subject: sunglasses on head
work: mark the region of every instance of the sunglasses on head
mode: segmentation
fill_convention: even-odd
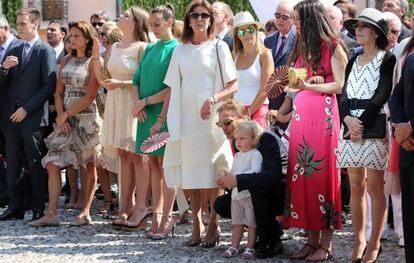
[[[276,19],[278,19],[283,18],[281,19],[286,21],[290,19],[291,17],[287,15],[283,15],[277,12],[274,14],[274,15]]]
[[[207,13],[197,13],[193,12],[189,14],[190,19],[198,20],[200,20],[198,19],[205,20],[211,17],[211,15]]]
[[[237,30],[237,34],[239,37],[243,37],[246,33],[252,33],[256,32],[256,28],[252,25],[250,26],[246,29],[241,29]]]
[[[361,23],[356,23],[352,26],[355,31],[357,28],[362,28],[360,29],[366,28],[371,26],[367,23],[363,23],[363,22]]]
[[[221,128],[224,126],[228,126],[232,124],[233,120],[231,119],[227,119],[223,121],[220,121],[216,122],[216,125]]]
[[[104,23],[102,22],[93,22],[91,23],[93,27],[96,27],[98,25],[100,27],[102,27]]]

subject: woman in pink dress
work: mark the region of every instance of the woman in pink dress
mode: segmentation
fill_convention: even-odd
[[[347,61],[347,55],[341,40],[337,39],[331,27],[322,4],[315,0],[307,0],[297,4],[294,9],[294,21],[298,34],[290,59],[295,68],[306,68],[308,77],[306,81],[300,78],[296,86],[298,90],[294,103],[290,135],[288,170],[284,223],[291,228],[300,228],[309,230],[308,241],[301,250],[293,255],[293,259],[305,259],[309,261],[319,261],[331,258],[332,240],[333,230],[341,228],[341,208],[339,174],[336,165],[336,153],[340,124],[336,94],[340,94],[344,83],[344,72]]]

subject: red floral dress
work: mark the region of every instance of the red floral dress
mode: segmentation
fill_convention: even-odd
[[[337,160],[337,152],[340,124],[337,100],[335,95],[321,93],[308,90],[304,90],[298,93],[294,101],[293,116],[291,123],[288,163],[288,173],[285,206],[285,225],[290,228],[300,228],[312,230],[320,230],[339,229],[341,225],[341,204],[339,171],[336,164]],[[308,77],[316,75],[324,77],[326,83],[334,81],[330,62],[333,51],[339,43],[334,39],[330,48],[327,43],[322,44],[320,68],[315,73],[307,66]],[[303,67],[303,59],[300,55],[295,64],[296,68]]]

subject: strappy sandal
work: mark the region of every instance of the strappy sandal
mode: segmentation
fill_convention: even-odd
[[[191,239],[183,242],[182,245],[186,247],[195,247],[199,245],[201,245],[199,244],[203,241],[202,240],[201,238],[197,240],[193,240]]]
[[[255,258],[254,257],[255,250],[251,248],[245,248],[244,252],[242,254],[242,258],[247,259]]]
[[[216,230],[216,234],[215,235],[212,239],[208,240],[204,239],[201,245],[204,248],[210,248],[214,247],[220,243],[220,230]]]
[[[328,249],[321,246],[320,246],[312,253],[316,253],[318,250],[322,250],[328,254],[324,257],[326,258],[322,258],[311,260],[306,258],[306,261],[309,262],[319,262],[331,260],[333,258],[332,253],[332,251]]]
[[[235,247],[230,246],[227,250],[222,253],[221,255],[226,258],[230,258],[234,257],[238,255],[239,249],[233,248]]]
[[[313,254],[318,248],[308,243],[305,243],[301,250],[297,253],[295,254],[302,254],[305,250],[305,249],[309,248],[309,252],[301,256],[297,256],[293,255],[289,258],[295,260],[297,260],[304,259],[309,256]]]

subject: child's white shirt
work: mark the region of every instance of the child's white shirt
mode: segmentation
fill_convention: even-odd
[[[263,158],[260,152],[256,149],[253,149],[247,152],[237,152],[234,157],[231,172],[235,175],[240,174],[244,174],[257,173],[261,171],[262,167]],[[239,192],[236,186],[232,191],[232,197],[234,200],[238,200],[250,197],[250,194],[248,190],[244,190]]]

